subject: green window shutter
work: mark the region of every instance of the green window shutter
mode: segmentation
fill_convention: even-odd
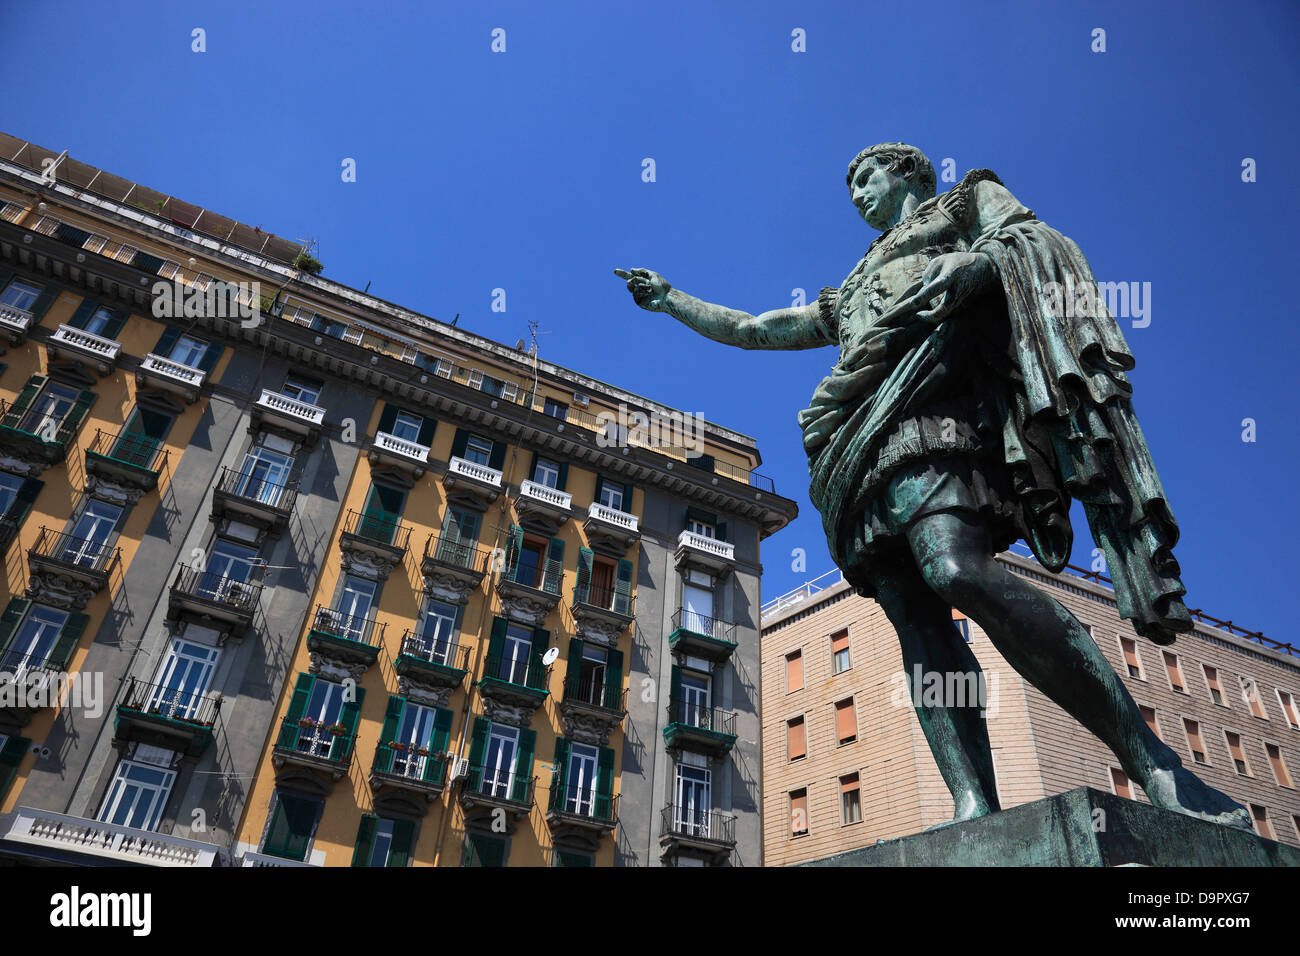
[[[3,516],[12,524],[14,528],[19,528],[29,513],[44,484],[42,480],[29,478],[24,480],[8,509]]]
[[[600,504],[602,496],[603,488],[607,481],[602,476],[597,475],[594,495],[593,501]]]
[[[623,654],[620,650],[611,649],[608,653],[608,657],[605,675],[604,702],[607,707],[617,707],[621,699],[622,685]]]
[[[18,627],[30,608],[32,601],[25,598],[14,597],[10,599],[3,613],[0,617],[0,652],[7,650],[13,639]]]
[[[580,548],[575,591],[575,602],[582,603],[588,602],[592,571],[594,560],[594,553],[590,548]]]
[[[583,648],[584,642],[579,638],[571,638],[569,642],[566,670],[566,694],[578,694]]]
[[[12,272],[0,269],[0,291],[7,287],[14,275]]]
[[[471,735],[471,744],[468,758],[471,770],[475,775],[475,779],[479,779],[483,763],[487,738],[492,722],[486,718],[478,717],[474,723]]]
[[[688,522],[693,519],[702,523],[716,526],[717,522],[717,516],[713,513],[708,512],[693,506],[687,507],[686,516]]]
[[[682,690],[682,668],[674,664],[671,669],[670,700],[670,711],[668,719],[670,723],[675,722],[680,722],[680,710]]]
[[[715,532],[718,540],[724,542],[728,542],[730,541],[728,533],[728,523],[724,521],[719,521],[715,527]]]
[[[546,666],[543,662],[543,657],[549,647],[549,631],[541,628],[535,628],[532,632],[532,639],[530,653],[529,675],[526,681],[527,686],[541,688],[545,686],[544,676],[546,671]]]
[[[511,799],[522,802],[530,798],[530,784],[533,773],[534,755],[536,739],[536,732],[529,729],[520,729],[519,734],[519,742],[515,771],[515,777],[512,788]]]
[[[4,746],[0,751],[0,800],[3,800],[16,775],[22,759],[26,753],[31,743],[30,739],[19,736],[10,736],[6,741]]]
[[[458,428],[455,432],[451,450],[451,457],[457,457],[464,458],[469,434],[466,430]]]
[[[451,709],[439,707],[435,711],[433,734],[430,746],[431,752],[444,752],[448,750],[452,723],[454,715]]]
[[[377,431],[381,432],[392,433],[395,426],[396,417],[400,409],[395,405],[390,403],[386,403],[380,417],[377,427]]]
[[[527,478],[530,480],[536,481],[536,466],[538,455],[535,450],[530,453],[530,459],[527,471]]]
[[[428,447],[432,445],[437,423],[436,419],[425,416],[422,420],[417,440],[418,444]]]
[[[214,342],[208,344],[199,362],[199,369],[205,372],[211,372],[214,368],[224,350],[224,345]]]
[[[87,414],[97,397],[96,393],[90,390],[82,390],[62,422],[58,431],[59,439],[64,442],[71,440],[77,433]]]
[[[507,446],[505,442],[498,441],[494,441],[492,451],[489,460],[489,467],[496,470],[501,470],[503,466]]]
[[[565,543],[561,538],[550,538],[547,556],[547,564],[543,580],[543,589],[549,593],[558,594],[561,587],[563,571],[563,558]]]
[[[633,578],[633,565],[631,561],[623,559],[618,561],[615,583],[615,591],[613,609],[617,612],[625,614],[630,613]]]
[[[385,717],[374,761],[374,769],[379,772],[391,772],[394,752],[387,744],[395,739],[407,701],[399,695],[390,695],[387,702]]]
[[[493,663],[499,663],[504,652],[504,644],[508,623],[507,619],[503,617],[494,617],[490,636],[487,657],[489,670],[493,668]]]
[[[355,732],[359,719],[359,715],[365,694],[365,688],[356,686],[356,700],[343,703],[339,718],[339,722],[345,727],[345,734],[334,738],[331,744],[330,753],[330,759],[337,760],[342,760],[347,758],[351,752],[354,742],[352,736]]]
[[[75,328],[84,330],[90,319],[94,314],[99,305],[98,300],[90,299],[84,299],[74,313],[67,324]]]
[[[556,852],[557,866],[562,867],[593,867],[594,863],[593,858],[587,854],[558,850]]]
[[[629,483],[623,485],[623,507],[621,510],[627,513],[632,513],[633,509],[633,496],[634,486]]]
[[[523,528],[512,524],[509,528],[506,544],[504,570],[504,576],[511,580],[515,580],[515,576],[518,569],[520,553],[522,548],[524,533]]]
[[[554,764],[555,769],[551,784],[552,791],[559,790],[551,799],[557,804],[561,804],[564,799],[564,792],[566,783],[569,758],[570,743],[565,737],[556,737]]]
[[[31,311],[34,318],[34,323],[39,323],[59,294],[60,289],[47,283],[34,301]]]
[[[300,673],[297,677],[286,718],[282,724],[277,742],[278,746],[292,749],[296,748],[300,731],[295,722],[304,715],[312,693],[316,679],[315,675],[308,673]]]
[[[372,852],[374,835],[378,818],[372,815],[363,815],[360,822],[351,865],[355,867],[366,867],[370,865],[370,857]]]
[[[110,312],[110,319],[100,334],[104,337],[109,338],[116,338],[120,333],[124,327],[130,312],[123,309],[115,309]]]
[[[615,750],[608,747],[600,747],[598,757],[596,785],[595,815],[598,819],[610,820],[612,812]]]
[[[558,473],[557,488],[561,491],[566,491],[568,472],[568,463],[565,461],[558,461]]]
[[[169,357],[181,335],[181,329],[168,326],[164,331],[152,353],[165,357]]]
[[[30,408],[36,396],[48,380],[48,376],[38,375],[33,375],[28,380],[15,399],[4,418],[4,424],[13,427],[17,427],[23,417]]]
[[[464,866],[469,867],[503,867],[506,853],[506,842],[504,838],[494,837],[483,834],[472,833],[467,836],[467,842]]]
[[[49,656],[47,666],[53,671],[65,671],[89,621],[89,616],[81,613],[70,613],[62,628]]]
[[[407,867],[413,848],[415,824],[409,820],[393,820],[392,839],[386,867]]]
[[[263,853],[297,861],[305,860],[316,818],[318,805],[312,800],[287,794],[278,794],[276,805],[263,849]]]

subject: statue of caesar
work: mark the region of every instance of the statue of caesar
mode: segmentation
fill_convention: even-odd
[[[937,196],[934,168],[920,149],[884,142],[861,151],[848,166],[848,188],[862,218],[880,234],[840,286],[824,288],[815,303],[752,315],[688,296],[648,269],[616,270],[641,308],[669,314],[710,339],[748,349],[805,349],[838,344],[840,358],[799,417],[811,475],[810,496],[821,514],[832,556],[857,592],[877,600],[898,632],[916,714],[955,805],[955,822],[999,810],[987,729],[977,704],[933,703],[914,682],[917,672],[978,674],[979,666],[953,623],[952,607],[977,622],[1009,664],[1107,745],[1154,805],[1220,823],[1250,829],[1247,809],[1200,781],[1153,732],[1083,624],[1058,602],[994,560],[994,555],[1023,538],[1048,570],[1061,571],[1071,551],[1070,500],[1082,501],[1093,536],[1106,555],[1120,613],[1143,635],[1162,645],[1192,628],[1172,548],[1179,532],[1130,402],[1133,356],[1101,300],[1088,263],[1074,242],[1036,219],[988,170],[974,170],[948,192]]]

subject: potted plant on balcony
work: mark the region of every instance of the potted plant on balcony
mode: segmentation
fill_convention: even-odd
[[[406,753],[408,749],[408,745],[404,742],[396,741],[389,741],[388,746],[392,749],[400,753]]]
[[[323,270],[323,266],[321,262],[305,250],[297,255],[291,264],[296,268],[313,275],[317,275]]]
[[[317,725],[317,721],[308,717],[301,717],[297,722],[300,728],[307,730],[314,729]]]
[[[423,757],[427,757],[431,754],[428,749],[424,747],[418,747],[415,752],[418,756]]]
[[[340,723],[336,722],[327,727],[328,732],[335,736],[345,735],[348,732],[346,726]]]

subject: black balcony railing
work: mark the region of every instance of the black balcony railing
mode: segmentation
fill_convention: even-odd
[[[564,774],[555,774],[552,778],[548,803],[548,812],[558,813],[613,824],[618,822],[618,796],[600,792],[589,787],[585,788],[577,785],[570,786],[566,785]]]
[[[346,518],[343,531],[360,538],[405,551],[408,545],[411,530],[410,526],[402,525],[397,519],[378,514],[349,511]]]
[[[615,588],[586,584],[580,584],[574,588],[574,603],[611,611],[618,614],[629,616],[633,616],[634,595],[627,591],[621,591]]]
[[[220,705],[216,697],[185,688],[162,684],[150,684],[132,677],[128,682],[120,707],[137,713],[208,727],[215,723]]]
[[[225,605],[234,610],[250,612],[256,607],[262,588],[262,584],[223,575],[219,573],[181,565],[172,584],[172,589],[181,594]]]
[[[460,538],[435,533],[428,536],[424,549],[424,558],[429,559],[482,574],[486,572],[490,555],[489,551],[476,547],[474,543]]]
[[[405,742],[393,741],[384,741],[377,746],[372,769],[376,772],[394,775],[429,784],[445,784],[449,760],[447,754],[431,751],[426,747],[418,747]]]
[[[561,561],[547,559],[534,563],[520,560],[515,555],[515,560],[507,564],[504,575],[506,579],[515,583],[554,595],[560,595],[563,572],[563,565]]]
[[[75,413],[73,409],[60,416],[45,413],[40,410],[41,397],[36,395],[26,402],[10,402],[0,399],[0,429],[10,431],[46,446],[57,446],[63,449],[75,435],[84,415]]]
[[[536,778],[527,778],[499,768],[479,766],[470,766],[464,785],[466,791],[483,796],[532,805]]]
[[[350,764],[356,735],[348,731],[344,725],[334,724],[306,717],[295,718],[284,717],[276,745],[278,749],[331,761],[341,764]]]
[[[627,689],[622,687],[620,680],[619,685],[606,684],[602,675],[598,678],[591,675],[575,674],[567,676],[564,684],[564,701],[569,702],[577,702],[611,711],[626,712]]]
[[[7,675],[13,677],[15,682],[19,682],[29,673],[44,671],[54,671],[61,672],[66,669],[67,661],[62,659],[56,660],[43,656],[34,656],[28,651],[12,647],[0,653],[0,676]]]
[[[383,639],[384,625],[378,625],[375,618],[350,615],[318,604],[312,626],[312,630],[372,647],[380,645]]]
[[[723,735],[735,736],[736,712],[707,706],[694,701],[674,698],[670,697],[668,705],[668,722]]]
[[[120,559],[120,549],[98,541],[77,537],[66,533],[56,532],[42,526],[35,542],[29,550],[30,555],[48,558],[89,571],[105,572]]]
[[[681,630],[731,644],[736,644],[735,633],[736,625],[690,609],[681,608],[672,616],[671,623],[673,631]]]
[[[251,471],[241,471],[224,466],[216,486],[218,491],[281,511],[289,512],[293,510],[297,494],[297,483],[289,481],[275,481]]]
[[[513,657],[498,653],[487,655],[484,677],[505,683],[537,690],[546,690],[547,667],[531,654],[525,657]]]
[[[98,429],[87,450],[92,453],[111,460],[148,471],[159,471],[168,454],[162,447],[162,440],[141,434],[124,432],[116,433]]]
[[[447,639],[439,639],[408,629],[403,633],[400,646],[402,654],[457,670],[468,670],[469,646],[459,645]]]
[[[664,833],[728,844],[735,844],[735,816],[721,811],[669,804],[662,811],[662,827]]]

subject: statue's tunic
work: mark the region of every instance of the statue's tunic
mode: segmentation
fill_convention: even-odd
[[[1068,561],[1072,537],[1068,516],[1071,497],[1082,500],[1098,544],[1106,551],[1121,611],[1139,631],[1164,644],[1190,626],[1171,550],[1178,532],[1132,409],[1126,371],[1134,364],[1121,333],[1105,310],[1068,318],[1051,308],[1051,288],[1095,281],[1077,245],[1036,219],[988,170],[976,170],[946,194],[929,199],[876,240],[839,288],[823,289],[819,298],[820,327],[828,344],[839,344],[840,358],[799,417],[812,480],[810,496],[821,513],[833,557],[859,592],[871,596],[880,570],[901,559],[906,530],[919,516],[957,508],[980,513],[996,552],[1023,536],[1043,564],[1057,571]],[[980,251],[992,259],[1001,287],[969,300],[937,326],[911,313],[890,319],[888,309],[918,291],[927,265],[942,253]]]

